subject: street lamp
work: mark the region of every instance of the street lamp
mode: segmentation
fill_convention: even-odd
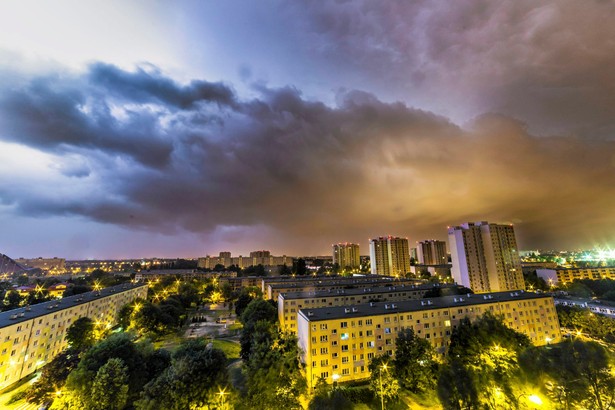
[[[221,404],[221,408],[224,408],[225,400],[225,395],[229,393],[225,392],[225,389],[219,389],[218,395],[220,396]]]
[[[387,365],[386,363],[379,367],[379,378],[381,401],[381,409],[384,410],[384,393],[382,379],[382,370],[387,370]]]

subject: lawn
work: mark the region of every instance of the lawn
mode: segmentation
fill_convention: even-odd
[[[229,361],[234,361],[240,359],[240,347],[239,343],[227,340],[215,339],[212,341],[214,347],[219,349],[223,351],[226,355]]]

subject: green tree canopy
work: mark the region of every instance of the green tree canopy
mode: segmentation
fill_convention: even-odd
[[[401,386],[413,392],[423,392],[432,389],[436,386],[437,379],[438,365],[436,358],[436,354],[431,345],[428,341],[415,335],[414,331],[410,328],[406,328],[399,331],[396,341],[396,347],[395,358],[393,361],[393,372],[399,381]]]
[[[201,408],[217,402],[216,394],[220,388],[228,384],[226,368],[227,358],[221,350],[208,347],[203,339],[193,339],[183,343],[172,356],[171,366],[165,369],[158,377],[147,384],[143,391],[142,399],[135,404],[138,409],[159,410],[180,410],[194,408]]]
[[[128,396],[128,369],[120,358],[110,358],[97,372],[92,385],[91,396],[89,400],[91,410],[121,410],[126,404]]]
[[[66,339],[69,345],[73,348],[80,351],[85,350],[93,346],[96,341],[95,330],[95,325],[93,320],[87,317],[81,317],[71,324],[67,330]]]
[[[398,399],[399,393],[399,383],[394,374],[393,373],[393,363],[391,359],[388,355],[381,355],[373,358],[370,362],[368,367],[370,371],[370,385],[371,389],[378,398],[385,403],[395,401]]]

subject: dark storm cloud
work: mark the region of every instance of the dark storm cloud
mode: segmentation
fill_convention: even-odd
[[[195,98],[205,103],[176,103],[189,100],[162,89],[173,86],[180,95],[185,89],[159,73],[143,82],[142,74],[110,69],[120,81],[94,81],[101,66],[95,64],[85,76],[48,76],[25,81],[18,87],[2,84],[0,138],[65,156],[67,164],[57,165],[62,174],[78,176],[78,184],[47,190],[37,187],[4,185],[0,197],[21,214],[33,216],[75,215],[106,223],[161,232],[181,230],[210,233],[221,227],[265,227],[296,244],[365,239],[369,236],[390,233],[407,234],[413,239],[444,235],[446,225],[481,219],[517,223],[527,246],[609,239],[615,223],[612,204],[615,200],[615,146],[612,142],[568,137],[534,137],[523,122],[499,115],[486,114],[464,129],[441,116],[400,103],[384,103],[372,94],[359,91],[339,92],[335,108],[303,97],[297,87],[259,88],[258,97],[242,101],[229,90],[226,104],[211,96]],[[199,81],[190,84],[212,84]]]
[[[34,79],[25,85],[14,86],[8,81],[3,83],[0,98],[0,127],[2,140],[15,142],[49,151],[64,152],[68,149],[80,148],[127,155],[149,166],[166,164],[172,149],[171,141],[166,141],[156,121],[158,117],[147,111],[138,112],[128,111],[124,120],[120,121],[112,115],[109,101],[95,89],[88,87],[83,78],[68,78],[58,75]]]
[[[375,91],[463,119],[488,111],[502,112],[524,120],[532,129],[542,134],[561,133],[613,138],[615,134],[615,69],[615,23],[615,2],[598,0],[500,1],[483,0],[461,1],[340,1],[296,2],[287,6],[288,17],[302,23],[304,47],[310,50],[314,58],[319,58],[342,71],[362,74],[360,81],[366,82]]]
[[[233,105],[235,98],[233,91],[222,83],[214,83],[203,81],[193,81],[185,86],[181,86],[161,74],[155,67],[149,66],[149,71],[140,67],[134,72],[128,72],[110,64],[96,63],[91,66],[89,78],[90,82],[102,87],[109,93],[134,102],[145,103],[153,101],[183,109],[193,108],[194,104],[201,102],[212,102],[223,105]]]

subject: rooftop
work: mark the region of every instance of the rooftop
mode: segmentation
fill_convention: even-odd
[[[393,302],[374,302],[367,304],[360,304],[337,307],[329,307],[310,309],[301,309],[298,314],[310,321],[316,321],[347,318],[355,318],[369,316],[390,314],[397,312],[409,312],[461,306],[470,306],[491,303],[512,301],[551,298],[551,296],[543,294],[538,294],[521,290],[513,291],[479,294],[473,294],[450,296],[446,296],[434,298]]]
[[[369,294],[377,294],[395,292],[427,290],[438,288],[444,288],[457,286],[452,284],[445,284],[441,285],[433,284],[394,284],[386,286],[377,286],[370,288],[358,288],[331,290],[333,289],[313,291],[291,292],[285,292],[280,295],[285,299],[301,299],[317,297],[325,297],[337,295],[351,296]]]
[[[146,286],[143,284],[134,284],[128,283],[106,288],[99,291],[93,291],[37,304],[7,311],[0,313],[0,329],[11,325],[23,322],[58,311],[83,304],[125,291]]]
[[[379,284],[393,283],[397,286],[398,285],[405,284],[410,285],[417,282],[422,283],[420,280],[414,279],[397,279],[393,277],[382,278],[384,277],[372,278],[363,277],[357,278],[338,278],[329,280],[322,278],[319,282],[308,285],[311,286],[320,286],[343,285],[364,284],[368,283]],[[306,284],[298,283],[273,283],[268,285],[273,289],[283,288],[302,287]]]

